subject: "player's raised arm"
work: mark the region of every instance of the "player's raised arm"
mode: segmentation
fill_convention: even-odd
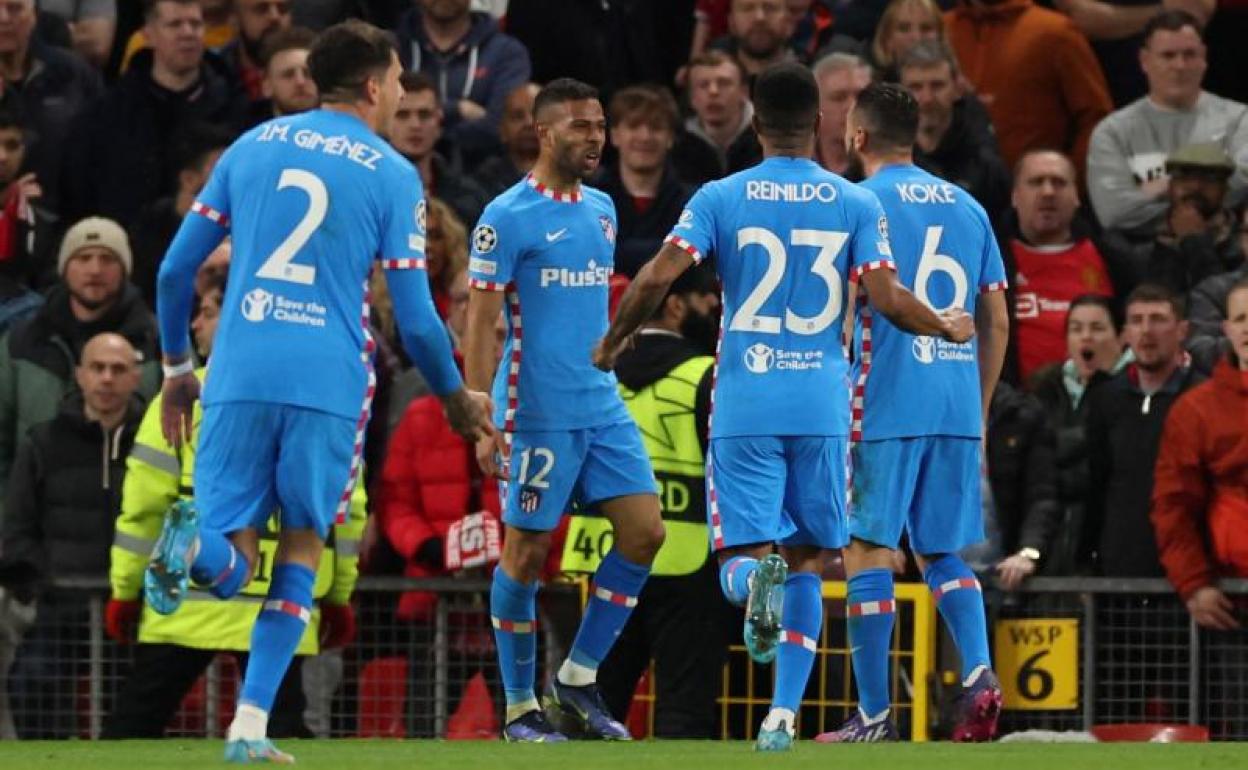
[[[674,281],[695,263],[695,259],[683,248],[670,240],[665,242],[656,255],[642,267],[626,290],[620,302],[613,322],[593,353],[594,365],[604,371],[612,371],[619,354],[623,351],[632,335],[647,319],[651,318]]]

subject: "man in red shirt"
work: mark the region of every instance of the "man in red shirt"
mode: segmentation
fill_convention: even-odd
[[[1067,354],[1065,323],[1071,300],[1083,294],[1097,294],[1112,297],[1115,292],[1105,260],[1091,238],[1075,234],[1075,215],[1080,203],[1074,166],[1067,157],[1056,151],[1041,150],[1025,153],[1016,167],[1012,203],[1017,215],[1018,227],[1004,252],[1013,274],[1009,284],[1014,287],[1013,324],[1019,383],[1026,383],[1034,371],[1047,364],[1063,361]]]

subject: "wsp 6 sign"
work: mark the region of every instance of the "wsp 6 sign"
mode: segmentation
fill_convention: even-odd
[[[1005,708],[1025,710],[1069,710],[1078,708],[1078,664],[1079,632],[1077,619],[1042,619],[998,620],[995,630],[995,653],[998,673],[1003,687]]]

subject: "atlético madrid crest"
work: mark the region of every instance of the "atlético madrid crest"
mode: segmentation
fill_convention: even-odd
[[[541,501],[541,494],[539,490],[532,487],[522,487],[519,498],[519,504],[522,511],[526,513],[533,513],[540,507]]]
[[[614,226],[609,217],[603,215],[598,218],[605,238],[610,244],[614,245],[616,239]]]

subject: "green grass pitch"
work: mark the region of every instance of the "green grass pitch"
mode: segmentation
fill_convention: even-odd
[[[735,770],[749,768],[844,770],[1118,770],[1242,770],[1248,767],[1248,744],[1105,744],[1097,745],[1005,744],[970,746],[944,743],[842,746],[825,746],[803,741],[787,754],[757,754],[747,742],[638,742],[633,744],[573,743],[553,746],[511,745],[494,742],[385,741],[341,740],[337,741],[284,741],[278,745],[297,756],[297,768],[325,768],[329,770],[401,769],[406,770],[646,770],[666,768],[681,770]],[[0,768],[7,770],[176,770],[223,769],[221,741],[160,741],[124,742],[0,742]]]

